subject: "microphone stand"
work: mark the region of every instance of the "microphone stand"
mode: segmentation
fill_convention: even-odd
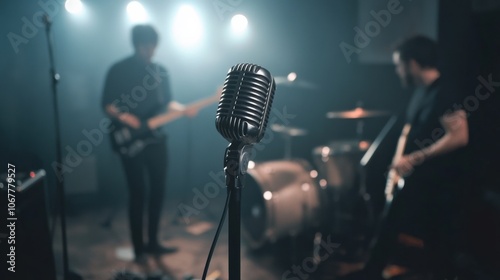
[[[241,191],[244,186],[244,179],[247,172],[251,145],[248,145],[242,142],[234,141],[225,150],[224,169],[226,177],[226,183],[229,196],[228,230],[229,234],[228,245],[229,280],[241,280],[241,195]]]
[[[60,78],[60,75],[56,72],[55,67],[53,51],[53,42],[51,32],[51,27],[52,23],[47,15],[44,15],[43,20],[45,24],[46,35],[48,47],[51,79],[52,82],[51,87],[53,95],[53,104],[54,116],[55,132],[56,160],[58,163],[62,163],[61,144],[61,136],[60,129],[59,112],[57,98],[57,85]],[[61,166],[56,168],[57,181],[56,186],[60,203],[60,210],[61,228],[62,236],[63,270],[64,279],[69,279],[68,253],[67,246],[66,221],[65,216],[65,195],[63,179],[63,175],[61,171]]]

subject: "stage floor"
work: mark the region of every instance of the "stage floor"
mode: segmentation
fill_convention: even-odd
[[[165,210],[161,223],[161,235],[164,245],[178,247],[178,252],[157,258],[149,257],[147,266],[138,266],[130,260],[133,256],[129,236],[128,223],[125,206],[113,209],[90,209],[78,211],[79,213],[69,215],[67,222],[68,249],[70,269],[79,274],[86,280],[111,280],[118,271],[132,271],[138,273],[154,275],[166,275],[170,277],[165,279],[183,279],[187,276],[201,278],[204,266],[216,228],[215,220],[206,219],[192,220],[188,225],[181,219],[176,217],[176,213],[170,213]],[[243,243],[241,264],[242,278],[246,280],[281,279],[284,273],[292,268],[279,259],[286,256],[278,256],[272,252],[264,252],[250,253]],[[220,273],[221,279],[228,279],[228,271],[227,220],[210,265],[210,272]],[[61,259],[60,229],[56,227],[54,247],[57,261]],[[111,221],[107,226],[105,221],[112,217]],[[60,260],[58,266],[60,272],[61,265]]]

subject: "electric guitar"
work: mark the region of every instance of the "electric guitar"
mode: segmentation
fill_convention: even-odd
[[[404,178],[401,177],[393,167],[389,172],[385,188],[386,203],[390,204],[392,201],[395,194],[398,189],[402,189],[404,186]],[[405,124],[402,130],[402,132],[399,138],[396,149],[395,154],[392,161],[392,165],[394,165],[402,158],[405,148],[408,134],[411,128],[411,124]]]
[[[386,203],[382,213],[382,218],[385,220],[390,210],[393,198],[397,193],[399,191],[404,187],[405,183],[404,178],[400,176],[394,168],[390,168],[392,169],[389,171],[385,189]],[[392,165],[394,165],[402,158],[405,148],[409,131],[411,130],[411,124],[405,124],[400,135],[396,149],[395,154],[392,161]],[[397,237],[398,243],[403,244],[406,246],[422,249],[425,243],[423,239],[403,232],[399,232]]]
[[[149,119],[146,124],[137,129],[135,129],[125,125],[115,130],[112,134],[118,152],[129,157],[133,157],[143,150],[147,145],[158,142],[158,137],[161,135],[158,130],[162,126],[184,116],[184,111],[169,111]],[[214,95],[186,105],[186,110],[190,110],[194,109],[197,111],[215,102],[219,101],[222,90],[222,88],[219,88]]]

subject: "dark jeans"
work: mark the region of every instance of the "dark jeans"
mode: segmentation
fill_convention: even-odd
[[[427,255],[425,262],[420,264],[440,275],[450,273],[452,258],[457,240],[457,213],[458,209],[455,190],[444,182],[431,182],[427,180],[409,180],[401,191],[396,195],[384,220],[382,221],[376,241],[373,245],[366,269],[370,272],[378,275],[391,257],[397,257],[398,241],[399,234],[406,234],[423,240],[425,245],[424,251],[415,250],[420,257]]]
[[[146,146],[144,150],[134,157],[121,156],[125,172],[129,191],[129,219],[132,241],[136,256],[144,252],[143,223],[143,217],[145,197],[148,189],[149,190],[148,209],[148,241],[149,245],[154,245],[158,244],[158,232],[166,181],[167,157],[167,150],[165,141]]]

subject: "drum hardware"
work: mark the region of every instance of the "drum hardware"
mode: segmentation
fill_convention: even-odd
[[[284,159],[289,160],[291,159],[292,155],[292,137],[304,136],[308,134],[308,131],[304,129],[299,128],[290,126],[286,126],[277,124],[272,124],[271,127],[272,131],[276,132],[280,134],[284,137],[285,142],[284,149]]]
[[[316,158],[316,163],[320,172],[326,176],[329,185],[334,188],[333,195],[333,210],[336,214],[334,218],[335,229],[339,229],[342,221],[339,196],[343,195],[342,190],[346,191],[357,186],[357,196],[362,199],[364,206],[367,211],[367,224],[372,225],[374,221],[374,216],[370,196],[367,191],[366,184],[365,164],[363,164],[362,158],[368,160],[367,155],[371,150],[376,149],[376,146],[372,148],[371,143],[363,140],[364,125],[366,119],[390,115],[390,112],[381,110],[368,110],[363,108],[361,102],[358,102],[355,109],[346,111],[332,111],[326,113],[326,117],[330,119],[347,119],[356,120],[356,140],[348,141],[342,141],[332,142],[330,145],[316,148],[313,152]],[[331,149],[337,149],[337,154],[331,153]],[[321,161],[317,160],[319,155],[321,155]],[[357,183],[355,179],[359,180]]]
[[[370,142],[365,140],[361,141],[355,140],[346,140],[342,141],[333,141],[328,145],[316,147],[313,151],[313,159],[319,173],[320,179],[326,181],[327,212],[331,213],[330,218],[326,223],[331,225],[331,229],[336,233],[343,233],[346,226],[355,220],[354,210],[355,208],[353,201],[357,200],[360,193],[360,172],[359,161],[363,155],[370,146]],[[351,202],[346,205],[346,201]]]

